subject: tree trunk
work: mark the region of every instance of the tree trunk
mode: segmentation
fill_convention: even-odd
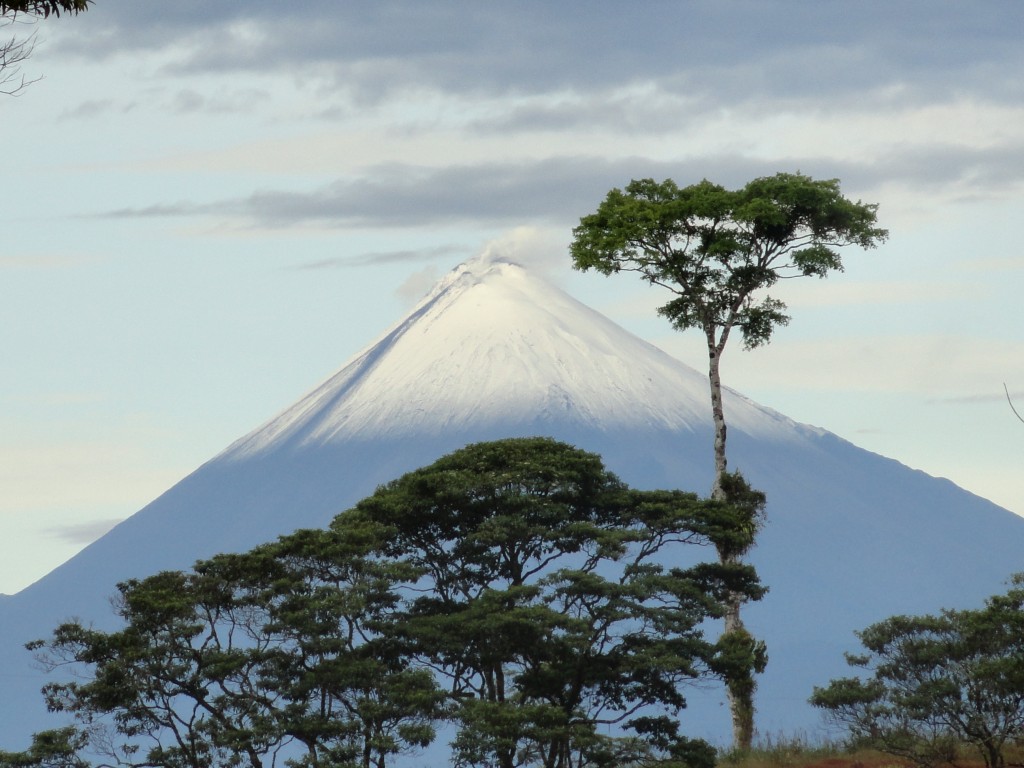
[[[721,501],[726,498],[722,487],[721,478],[727,471],[726,446],[727,430],[724,414],[719,367],[719,354],[715,344],[713,334],[708,338],[709,364],[709,378],[714,429],[714,451],[715,475],[711,495],[712,499]]]
[[[727,681],[726,687],[731,716],[733,749],[744,752],[751,750],[754,731],[754,693],[756,688],[753,669],[746,671],[742,678]],[[749,635],[740,616],[740,598],[730,598],[724,618],[724,635],[735,634]]]
[[[1002,753],[1001,746],[992,738],[990,737],[983,742],[983,754],[987,768],[1004,768],[1005,763],[1005,759]]]
[[[721,479],[727,471],[726,447],[727,431],[722,396],[720,372],[720,352],[712,332],[708,334],[709,378],[714,428],[714,447],[715,475],[710,498],[720,501],[727,500]],[[727,681],[726,689],[731,718],[733,748],[742,751],[751,750],[754,729],[754,711],[753,694],[756,686],[751,669],[748,679]],[[725,613],[723,634],[738,633],[747,634],[741,618],[741,599],[738,595],[730,598]],[[726,564],[732,560],[720,554],[720,562]]]

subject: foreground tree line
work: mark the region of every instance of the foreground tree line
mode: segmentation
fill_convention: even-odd
[[[715,750],[680,733],[677,715],[685,704],[685,689],[694,682],[748,677],[755,660],[747,644],[706,637],[702,628],[734,599],[757,600],[765,593],[750,565],[702,560],[700,544],[715,552],[747,549],[765,498],[731,475],[727,500],[709,500],[679,491],[633,491],[604,468],[598,456],[546,438],[529,438],[472,445],[388,484],[320,530],[301,530],[243,554],[218,555],[185,572],[166,572],[121,584],[117,609],[124,628],[107,633],[76,622],[60,625],[50,639],[30,644],[47,666],[66,673],[43,689],[49,709],[73,715],[75,725],[38,734],[26,752],[0,754],[0,764],[11,766],[164,766],[174,768],[297,766],[383,768],[392,755],[427,747],[442,728],[451,736],[452,762],[461,766],[710,766]]]

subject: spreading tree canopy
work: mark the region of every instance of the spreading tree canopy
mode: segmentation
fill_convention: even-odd
[[[193,572],[166,572],[119,585],[118,613],[126,625],[119,631],[103,632],[73,621],[58,627],[50,640],[33,644],[45,665],[79,668],[78,680],[51,683],[43,690],[50,710],[74,714],[91,749],[105,765],[204,768],[214,765],[266,768],[277,764],[282,753],[298,768],[334,766],[382,767],[390,755],[431,742],[443,699],[430,671],[413,668],[409,656],[390,639],[388,628],[400,604],[393,587],[418,576],[404,564],[371,557],[380,530],[346,521],[327,531],[301,531],[241,555],[223,555],[197,564]]]
[[[706,639],[702,623],[722,615],[730,595],[755,600],[764,593],[748,565],[695,563],[689,568],[666,565],[681,560],[680,545],[750,546],[751,510],[677,491],[645,492],[631,490],[605,469],[597,456],[548,439],[530,438],[472,445],[387,485],[355,507],[358,512],[393,529],[389,553],[404,557],[427,574],[424,594],[411,600],[403,626],[418,655],[444,678],[458,707],[457,761],[464,766],[619,766],[654,757],[710,761],[711,752],[683,737],[673,716],[685,706],[686,685],[705,678],[744,678],[754,660],[735,645]]]
[[[983,608],[974,610],[944,610],[938,615],[891,617],[857,633],[867,653],[846,656],[849,663],[869,676],[834,679],[826,688],[816,688],[810,702],[825,711],[831,720],[847,729],[856,743],[910,759],[922,766],[953,762],[960,744],[972,744],[988,768],[1002,768],[1006,764],[1003,747],[1024,737],[1024,575],[1015,576],[1007,593],[989,598]]]
[[[840,248],[852,245],[870,249],[888,236],[876,223],[877,205],[850,201],[841,194],[839,180],[816,180],[801,174],[782,173],[753,180],[739,190],[730,190],[706,180],[681,189],[674,181],[634,180],[623,189],[612,189],[595,213],[583,217],[573,232],[571,255],[576,268],[610,274],[622,271],[636,272],[647,282],[665,288],[672,296],[659,310],[678,330],[696,329],[704,335],[710,364],[712,406],[716,429],[716,479],[726,471],[726,438],[718,365],[733,330],[738,328],[748,349],[768,343],[776,326],[788,323],[785,303],[764,293],[781,279],[804,276],[822,277],[843,267]]]
[[[383,768],[393,755],[430,744],[442,723],[454,730],[455,763],[464,766],[598,768],[640,763],[710,766],[714,750],[682,735],[676,715],[685,705],[685,689],[695,681],[741,679],[750,672],[751,655],[731,641],[705,638],[705,620],[721,616],[730,598],[759,599],[764,591],[749,565],[701,562],[699,545],[742,551],[751,542],[751,509],[678,491],[635,492],[604,469],[599,457],[550,439],[527,438],[472,445],[394,481],[336,518],[328,530],[300,531],[242,554],[222,555],[198,563],[191,572],[170,571],[120,585],[118,608],[124,627],[109,633],[72,621],[32,646],[52,668],[74,667],[77,675],[43,689],[50,709],[75,715],[78,727],[39,734],[26,753],[0,753],[3,768],[87,768],[86,754],[99,754],[104,764],[138,768],[208,768],[212,765],[270,768],[284,759],[298,768]]]

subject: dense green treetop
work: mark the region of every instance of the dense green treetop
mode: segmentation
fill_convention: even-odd
[[[574,231],[571,255],[578,270],[595,269],[605,274],[622,271],[638,272],[648,282],[665,287],[676,296],[658,310],[680,329],[719,330],[719,355],[731,328],[740,328],[747,348],[767,343],[775,326],[788,322],[783,302],[754,294],[775,284],[781,278],[800,276],[824,276],[843,267],[838,247],[854,245],[869,249],[887,238],[887,231],[876,226],[876,205],[850,201],[841,195],[839,180],[816,180],[801,174],[782,173],[753,180],[739,190],[730,190],[706,180],[681,189],[674,181],[634,180],[623,190],[613,188],[594,214],[583,217]]]
[[[699,680],[743,678],[757,661],[746,649],[704,637],[703,622],[722,615],[727,598],[758,599],[764,592],[750,566],[695,562],[687,568],[686,543],[745,548],[752,541],[751,507],[711,501],[680,491],[634,491],[605,470],[598,456],[546,438],[523,438],[472,445],[384,486],[353,511],[389,528],[388,554],[407,558],[427,576],[416,588],[401,629],[413,650],[443,677],[457,701],[456,761],[463,765],[614,766],[659,760],[707,764],[713,752],[681,735],[675,715],[685,706],[685,688]]]
[[[11,752],[0,750],[0,768],[90,768],[90,763],[79,753],[88,745],[88,734],[72,726],[61,728],[34,734],[29,748],[22,752]]]

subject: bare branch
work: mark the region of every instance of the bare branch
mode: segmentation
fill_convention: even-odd
[[[1007,386],[1004,381],[1004,390],[1006,394],[1007,399],[1011,409],[1016,417],[1024,424],[1024,419],[1021,415],[1016,409],[1009,394]]]
[[[0,43],[0,94],[16,96],[28,85],[39,79],[27,80],[21,72],[21,64],[32,55],[35,45],[35,31],[26,37],[20,37],[14,34],[9,38]],[[15,24],[31,24],[33,21],[11,18],[0,18],[0,28],[11,26]]]
[[[72,16],[87,10],[93,0],[0,0],[0,28],[10,27],[17,24],[34,24],[40,19],[60,17],[62,12]],[[21,38],[16,34],[0,42],[0,95],[18,96],[27,86],[42,78],[27,79],[21,72],[21,64],[32,55],[35,45],[35,30],[30,34]]]

